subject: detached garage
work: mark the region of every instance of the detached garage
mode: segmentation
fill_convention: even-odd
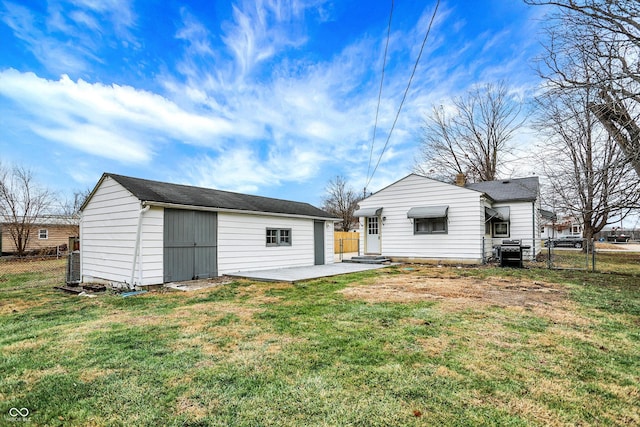
[[[81,273],[83,282],[105,282],[135,286],[146,286],[170,282],[214,277],[230,273],[275,268],[316,265],[333,263],[333,224],[335,218],[310,204],[189,186],[166,183],[105,173],[81,208],[80,236],[81,242]]]

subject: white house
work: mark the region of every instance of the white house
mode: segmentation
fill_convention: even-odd
[[[583,238],[583,228],[580,220],[572,215],[559,215],[549,217],[543,222],[541,230],[541,235],[544,240],[550,238],[555,239],[567,237],[574,237]]]
[[[136,286],[143,286],[218,276],[234,272],[273,268],[316,265],[333,263],[333,225],[335,218],[310,204],[147,180],[106,173],[101,178],[81,209],[80,233],[81,245],[81,276],[83,282],[106,282]]]
[[[537,177],[523,178],[467,184],[458,180],[457,184],[450,184],[415,174],[410,174],[361,201],[355,215],[360,217],[361,245],[366,255],[381,255],[396,261],[429,261],[467,263],[482,263],[494,253],[494,247],[506,240],[520,240],[522,245],[526,247],[525,256],[531,258],[541,250],[540,221],[539,182]]]

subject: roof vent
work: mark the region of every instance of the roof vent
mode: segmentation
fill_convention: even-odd
[[[504,184],[508,184],[511,182],[509,180],[505,180],[501,182]]]

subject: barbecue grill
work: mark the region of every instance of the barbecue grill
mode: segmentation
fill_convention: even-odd
[[[523,268],[523,248],[520,240],[503,240],[503,241],[500,247],[500,267],[510,267]]]

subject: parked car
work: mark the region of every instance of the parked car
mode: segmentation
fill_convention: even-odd
[[[607,240],[608,242],[621,243],[626,243],[630,240],[630,236],[623,234],[619,234],[621,235],[611,235],[607,236]]]
[[[551,247],[565,247],[582,248],[583,246],[584,239],[581,237],[568,236],[564,236],[557,239],[550,239],[545,241],[544,246],[548,248],[551,244]]]

